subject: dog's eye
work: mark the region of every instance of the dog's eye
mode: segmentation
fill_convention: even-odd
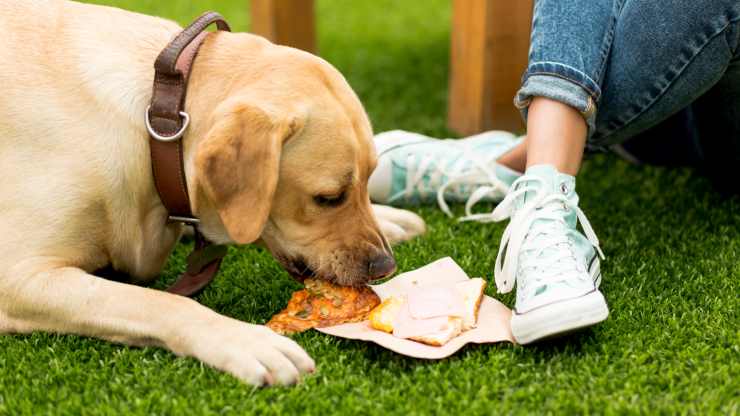
[[[318,195],[313,197],[314,201],[317,205],[327,207],[332,207],[340,205],[345,201],[346,197],[346,192],[342,192],[342,193],[334,195]]]

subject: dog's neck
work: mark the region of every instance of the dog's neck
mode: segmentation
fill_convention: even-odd
[[[145,124],[145,113],[151,99],[154,76],[154,63],[161,50],[183,29],[173,23],[146,16],[133,17],[147,20],[147,24],[136,24],[143,29],[133,34],[137,42],[125,42],[109,44],[104,46],[117,52],[114,59],[103,62],[99,59],[94,59],[95,65],[90,65],[88,76],[100,79],[101,89],[95,98],[112,119],[109,134],[115,137],[110,144],[113,152],[122,156],[116,161],[123,176],[144,174],[150,176],[152,170],[149,149],[149,137]],[[166,222],[166,211],[156,190],[153,178],[143,181],[123,181],[138,184],[137,188],[120,190],[132,196],[129,202],[135,210],[120,207],[119,212],[135,213],[138,218],[125,223],[141,223],[146,231],[142,238],[160,240],[163,247],[175,243],[182,227],[178,224]],[[197,182],[194,166],[194,154],[198,143],[207,132],[207,120],[210,116],[207,99],[200,85],[204,80],[200,80],[189,85],[185,109],[191,114],[192,122],[183,139],[184,165],[193,214],[199,217],[198,206],[209,206],[204,202],[196,203],[199,194],[196,190]],[[205,236],[218,243],[229,243],[228,235],[214,235],[210,233]],[[206,51],[213,46],[210,38],[201,48]],[[207,218],[209,222],[220,221],[216,218]],[[197,58],[193,70],[198,68]],[[196,108],[191,108],[193,103],[198,103]]]
[[[135,152],[125,152],[125,154],[135,154],[136,165],[128,167],[151,172],[151,157],[148,150],[149,137],[145,124],[146,109],[150,103],[154,76],[154,63],[157,57],[172,39],[183,28],[157,20],[137,34],[138,41],[134,43],[136,50],[122,52],[120,61],[129,61],[128,65],[121,64],[120,68],[125,68],[125,72],[119,72],[119,82],[110,86],[110,90],[124,91],[126,96],[104,96],[100,99],[107,102],[109,107],[116,108],[123,114],[128,114],[127,123],[130,129],[135,131],[136,143],[129,144],[136,147]],[[182,138],[186,182],[191,199],[190,203],[195,209],[196,181],[193,160],[198,141],[205,133],[203,120],[209,117],[208,110],[201,107],[195,111],[191,111],[191,103],[202,101],[203,95],[198,85],[189,85],[185,109],[191,116],[193,121]],[[150,186],[147,193],[147,199],[153,199],[156,206],[162,203],[155,188]],[[123,82],[127,87],[120,87]],[[145,15],[144,19],[152,19]],[[153,185],[153,181],[148,182]]]

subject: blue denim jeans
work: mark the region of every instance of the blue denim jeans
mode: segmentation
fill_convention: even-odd
[[[688,132],[681,140],[689,140],[688,147],[697,146],[706,139],[699,137],[701,124],[715,129],[704,136],[723,132],[715,127],[727,123],[730,137],[712,137],[716,140],[736,140],[735,149],[740,158],[740,0],[535,0],[529,62],[515,103],[526,119],[527,108],[533,97],[540,96],[560,101],[579,110],[588,124],[588,150],[603,150],[628,140],[640,138],[663,123],[670,122],[675,131]]]

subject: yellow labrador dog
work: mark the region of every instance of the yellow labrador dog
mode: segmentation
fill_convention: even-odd
[[[253,384],[295,383],[302,373],[314,370],[314,362],[296,343],[265,328],[225,317],[187,298],[96,277],[90,273],[108,264],[142,282],[157,276],[180,235],[182,226],[166,223],[167,214],[154,187],[144,115],[151,94],[154,58],[181,28],[172,22],[116,9],[58,0],[1,0],[0,5],[0,86],[0,334],[45,331],[86,335],[132,345],[164,347],[181,356],[191,356]],[[193,119],[184,142],[185,168],[191,204],[205,236],[216,243],[264,243],[286,269],[294,273],[309,270],[319,277],[347,285],[362,284],[393,272],[395,265],[381,228],[396,242],[423,232],[423,222],[412,214],[385,207],[377,208],[377,220],[365,186],[375,164],[371,127],[363,108],[343,77],[324,60],[294,49],[277,46],[254,35],[218,32],[207,37],[193,66],[186,107]]]

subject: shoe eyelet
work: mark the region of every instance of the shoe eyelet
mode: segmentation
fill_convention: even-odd
[[[566,184],[563,182],[562,184],[561,182],[560,189],[562,194],[567,194],[569,190]]]

